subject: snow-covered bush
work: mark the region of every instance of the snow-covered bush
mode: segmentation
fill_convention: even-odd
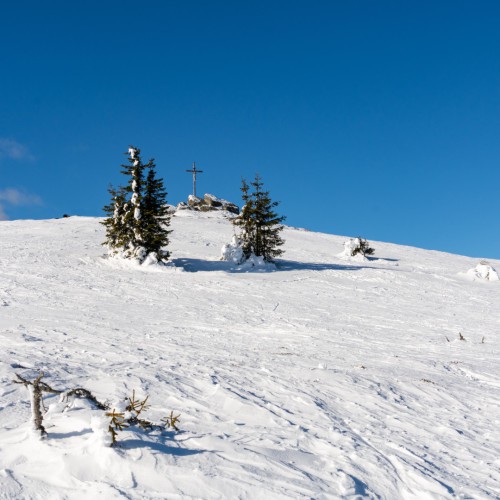
[[[226,244],[222,247],[220,260],[224,261],[228,261],[238,265],[242,263],[245,258],[242,246],[242,242],[238,236],[234,235],[233,236],[230,244]]]
[[[43,393],[56,394],[60,396],[60,404],[49,407],[51,416],[56,410],[63,411],[69,410],[73,406],[75,399],[85,399],[92,405],[92,413],[90,417],[90,426],[94,434],[94,443],[99,446],[112,446],[117,443],[118,432],[134,427],[138,427],[145,431],[155,430],[160,431],[171,429],[178,431],[179,415],[174,415],[173,410],[161,420],[161,424],[154,423],[143,418],[143,414],[149,407],[147,395],[144,399],[137,398],[133,390],[132,396],[121,402],[112,411],[109,404],[100,402],[91,392],[86,389],[79,387],[65,391],[57,390],[42,381],[45,373],[41,372],[32,382],[16,373],[17,380],[13,383],[23,384],[29,391],[31,398],[32,421],[34,429],[42,439],[48,435],[43,423],[44,417],[49,414],[43,403]]]
[[[485,261],[481,261],[476,267],[467,271],[467,275],[473,279],[476,279],[488,281],[499,281],[500,279],[498,274],[495,269],[491,266]]]
[[[357,238],[352,238],[348,240],[344,243],[344,255],[349,257],[353,257],[359,254],[364,256],[369,255],[374,255],[374,249],[369,246],[369,242],[365,239],[359,237]]]
[[[227,261],[237,265],[239,270],[251,270],[255,268],[267,269],[272,270],[276,269],[274,263],[266,261],[264,256],[257,256],[252,252],[246,257],[243,248],[243,241],[238,236],[234,235],[232,238],[231,243],[226,244],[222,247],[220,260]]]

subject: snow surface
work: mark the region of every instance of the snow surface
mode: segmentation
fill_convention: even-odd
[[[183,211],[173,217],[172,254],[174,267],[128,265],[104,256],[104,229],[95,218],[73,217],[56,221],[0,221],[0,498],[205,498],[209,499],[332,498],[500,498],[500,466],[500,282],[469,281],[463,274],[478,263],[471,258],[375,242],[377,257],[358,262],[338,259],[346,238],[285,228],[286,253],[274,270],[247,272],[219,259],[221,246],[229,241],[234,229],[220,214]],[[39,440],[32,430],[28,389],[12,383],[15,372],[33,379],[40,369],[46,373],[45,381],[59,390],[83,386],[117,407],[134,389],[139,396],[149,395],[149,418],[157,422],[169,412],[181,413],[180,433],[121,431],[118,448],[107,448],[106,420],[84,400],[75,400],[68,409],[55,397],[45,397],[47,439]]]

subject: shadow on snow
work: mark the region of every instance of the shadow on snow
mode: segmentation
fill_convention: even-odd
[[[120,449],[134,449],[145,448],[162,453],[177,456],[189,456],[204,453],[208,450],[199,450],[187,449],[175,446],[169,446],[164,440],[158,441],[153,441],[138,439],[128,439],[118,443]]]
[[[303,262],[281,259],[277,259],[274,265],[268,265],[261,267],[248,267],[244,264],[239,266],[227,261],[215,261],[192,258],[178,258],[171,261],[177,267],[183,268],[187,272],[204,272],[219,271],[230,273],[265,273],[281,271],[308,271],[306,270],[319,271],[333,270],[340,271],[356,271],[365,268],[372,268],[372,266],[349,264],[315,263],[316,262]]]

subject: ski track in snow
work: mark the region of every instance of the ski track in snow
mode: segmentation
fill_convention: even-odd
[[[175,268],[138,268],[103,257],[103,228],[95,218],[0,222],[0,498],[317,498],[500,498],[500,370],[499,366],[500,284],[467,281],[460,275],[476,264],[478,259],[374,242],[377,258],[357,263],[336,258],[346,238],[289,228],[284,233],[286,254],[275,272],[231,272],[230,264],[218,261],[220,248],[232,238],[231,223],[217,215],[184,213],[173,218],[172,255]],[[116,403],[135,391],[150,398],[149,419],[157,421],[171,410],[181,414],[181,433],[144,433],[128,430],[119,433],[120,448],[106,448],[97,440],[89,421],[95,411],[79,400],[67,412],[61,412],[55,397],[46,397],[48,439],[38,440],[31,430],[28,390],[11,382],[16,372],[31,377],[43,369],[48,383],[59,389],[83,386],[93,391],[99,399]],[[460,331],[467,341],[457,340]]]

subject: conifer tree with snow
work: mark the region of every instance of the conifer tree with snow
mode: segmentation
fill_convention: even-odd
[[[374,248],[372,248],[367,240],[360,237],[359,237],[355,239],[359,241],[359,243],[353,253],[353,255],[362,254],[363,256],[372,255],[376,252],[375,251]]]
[[[344,255],[351,257],[353,257],[359,254],[363,255],[365,257],[368,255],[372,255],[376,252],[374,248],[370,247],[369,242],[365,239],[359,237],[357,238],[352,238],[348,240],[344,243]]]
[[[242,184],[241,188],[243,204],[242,209],[239,215],[232,219],[233,225],[240,228],[239,242],[243,251],[244,259],[246,259],[252,254],[255,229],[255,220],[253,212],[254,201],[249,191],[249,186],[245,179],[242,179]]]
[[[277,214],[275,209],[280,203],[272,200],[268,191],[264,189],[262,178],[257,174],[250,186],[243,178],[241,190],[244,205],[239,216],[233,219],[233,224],[240,229],[240,238],[245,258],[248,259],[252,255],[263,258],[264,262],[271,262],[285,252],[280,247],[285,243],[280,234],[284,227],[282,223],[286,218]]]
[[[166,192],[163,185],[163,180],[156,177],[155,163],[152,159],[145,165],[141,161],[140,150],[130,145],[128,152],[128,164],[122,165],[122,173],[129,178],[127,185],[116,189],[110,187],[111,200],[110,204],[105,206],[104,210],[108,217],[102,222],[106,229],[106,239],[103,244],[107,246],[110,254],[137,260],[141,263],[146,262],[163,262],[168,259],[169,253],[165,248],[169,242],[169,233],[170,218],[166,208]]]
[[[144,246],[148,254],[156,254],[159,261],[164,261],[168,259],[169,253],[165,248],[169,243],[169,234],[172,232],[166,228],[170,225],[170,215],[167,208],[166,199],[167,194],[162,179],[156,177],[156,166],[151,158],[146,167],[148,170],[145,183],[144,195],[142,201],[142,226]]]

